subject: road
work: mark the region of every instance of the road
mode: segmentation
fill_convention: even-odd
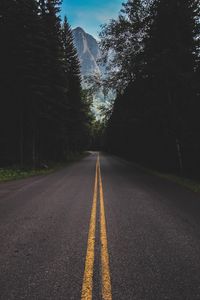
[[[116,300],[153,300],[172,299],[189,300],[200,299],[200,196],[170,182],[145,173],[130,163],[116,157],[94,152],[80,161],[72,164],[65,168],[49,175],[30,178],[22,180],[0,184],[0,299],[5,300],[17,299],[42,300],[50,299],[55,300],[65,300],[76,299],[89,300],[93,299]]]

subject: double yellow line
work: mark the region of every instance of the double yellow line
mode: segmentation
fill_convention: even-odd
[[[93,288],[93,275],[94,271],[95,249],[96,222],[97,209],[98,195],[98,188],[99,186],[100,209],[100,229],[101,251],[101,269],[102,291],[102,300],[112,300],[111,285],[109,263],[108,244],[107,240],[106,223],[104,203],[104,198],[102,181],[100,165],[100,159],[98,154],[96,165],[95,179],[93,201],[89,229],[87,249],[85,264],[85,268],[83,280],[81,300],[92,300]]]

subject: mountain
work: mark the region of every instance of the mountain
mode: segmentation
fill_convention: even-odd
[[[95,38],[91,35],[85,32],[80,26],[72,30],[74,40],[74,44],[77,50],[81,66],[81,73],[83,77],[93,77],[98,84],[100,83],[102,79],[105,75],[105,66],[101,65],[98,61],[101,57],[101,52],[98,43]],[[101,113],[100,106],[105,103],[106,99],[103,92],[103,88],[99,88],[93,94],[93,111],[97,118],[97,119],[101,119]],[[90,87],[90,83],[84,80],[83,79],[82,85],[86,88]]]
[[[83,76],[86,76],[95,74],[100,75],[103,69],[99,66],[98,61],[101,55],[100,51],[99,46],[95,38],[91,35],[85,32],[81,27],[77,27],[72,31],[74,39],[74,44],[77,50],[79,59],[81,64],[81,72]]]

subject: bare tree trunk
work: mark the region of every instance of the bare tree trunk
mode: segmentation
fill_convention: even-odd
[[[32,163],[34,170],[36,166],[36,145],[35,136],[35,132],[33,133],[32,144]]]
[[[35,119],[33,123],[32,142],[32,165],[34,169],[37,167],[38,163],[38,132],[37,127]]]
[[[183,173],[183,158],[181,148],[181,144],[178,138],[176,138],[176,146],[178,158],[179,165],[179,169],[181,174]]]
[[[168,90],[168,98],[169,104],[172,108],[172,120],[173,124],[172,129],[171,131],[175,134],[173,134],[176,138],[176,147],[178,160],[179,170],[180,174],[183,174],[183,163],[182,146],[180,141],[176,136],[176,129],[174,124],[176,123],[175,121],[177,118],[174,107],[173,97],[172,93]]]
[[[23,168],[24,166],[24,126],[23,117],[23,113],[21,110],[20,117],[20,146],[19,144],[20,148],[20,167]]]

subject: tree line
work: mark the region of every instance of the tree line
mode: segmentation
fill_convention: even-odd
[[[128,0],[123,6],[118,18],[104,25],[100,34],[102,51],[104,55],[103,59],[107,64],[108,75],[105,84],[116,91],[116,100],[106,123],[105,138],[105,148],[112,152],[132,159],[137,162],[153,167],[169,171],[192,172],[199,172],[200,164],[200,30],[200,0]]]
[[[80,67],[76,51],[73,44],[72,32],[66,17],[62,22],[60,15],[61,0],[0,0],[0,36],[1,40],[0,55],[0,164],[19,164],[23,165],[30,164],[36,166],[42,162],[50,160],[59,161],[65,158],[68,153],[81,151],[87,147],[90,131],[92,116],[87,95],[82,89],[81,84]]]

